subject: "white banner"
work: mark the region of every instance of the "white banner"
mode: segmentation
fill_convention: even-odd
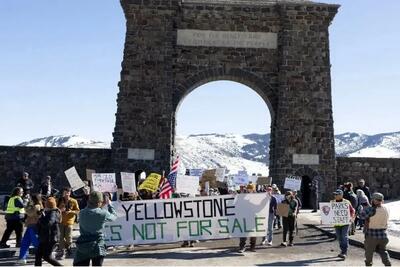
[[[132,173],[121,172],[121,178],[122,188],[123,192],[133,193],[137,192],[136,186],[135,175],[136,174]]]
[[[72,191],[75,191],[81,188],[86,186],[86,185],[81,179],[75,167],[72,167],[70,168],[64,172],[71,187]]]
[[[199,184],[199,177],[195,176],[179,175],[177,176],[176,187],[176,192],[180,193],[184,193],[194,196],[197,194],[198,194]]]
[[[350,203],[344,201],[342,202],[330,202],[322,203],[324,202],[319,203],[319,205],[321,213],[321,220],[322,224],[331,225],[343,225],[350,224],[351,222],[350,211],[349,207]]]
[[[93,184],[92,187],[94,191],[105,192],[115,192],[117,191],[117,187],[116,182],[115,173],[93,173],[92,176],[92,180]]]
[[[285,178],[284,188],[287,189],[293,190],[300,191],[301,187],[301,183],[302,181],[301,177],[289,177]]]
[[[156,243],[168,243],[189,240],[204,240],[245,237],[265,237],[267,229],[267,217],[269,210],[269,197],[264,193],[258,194],[243,194],[203,197],[160,200],[114,202],[118,216],[117,220],[106,224],[105,231],[107,245],[151,244]]]

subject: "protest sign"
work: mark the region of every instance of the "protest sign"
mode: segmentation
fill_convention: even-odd
[[[201,184],[201,188],[204,189],[205,183],[208,182],[211,189],[212,188],[217,188],[217,182],[216,184],[217,179],[215,173],[216,173],[216,169],[213,169],[209,170],[205,170],[202,175],[200,180]]]
[[[225,176],[225,168],[217,168],[215,173],[216,179],[217,181],[224,182]]]
[[[169,243],[190,240],[204,240],[246,237],[264,237],[267,230],[267,218],[269,211],[269,198],[264,194],[239,194],[237,195],[229,195],[189,198],[180,198],[161,200],[114,202],[117,214],[117,220],[106,224],[105,229],[106,243],[113,246],[137,244]]]
[[[302,183],[301,177],[290,176],[285,178],[284,188],[287,189],[299,191],[301,188],[301,181]]]
[[[277,203],[277,208],[276,213],[278,216],[287,217],[288,217],[289,211],[289,205],[285,203],[279,203],[278,205]]]
[[[234,176],[234,180],[235,184],[240,185],[244,185],[248,184],[249,180],[249,178],[246,172],[241,172],[241,171],[236,175]]]
[[[197,194],[198,194],[199,182],[199,177],[193,176],[182,175],[178,175],[177,177],[176,186],[176,192],[181,193],[185,193],[194,196]]]
[[[143,182],[139,187],[139,190],[147,190],[151,192],[155,192],[158,190],[161,179],[161,175],[156,173],[151,173]]]
[[[96,173],[96,171],[92,169],[86,169],[86,180],[88,181],[92,181],[92,174],[95,173]]]
[[[132,173],[121,172],[121,178],[122,188],[123,192],[133,193],[137,192],[136,187],[135,175],[136,174]]]
[[[92,176],[92,189],[95,191],[104,192],[108,192],[112,193],[117,191],[117,187],[116,182],[115,173],[93,173]]]
[[[321,220],[322,224],[331,225],[341,224],[343,225],[350,224],[351,222],[350,211],[349,207],[350,203],[348,202],[342,201],[344,202],[323,202],[319,203],[319,205],[321,213]]]
[[[285,195],[283,194],[274,194],[272,195],[276,198],[277,202],[277,203],[281,203],[285,198]]]
[[[272,183],[272,177],[265,177],[262,176],[258,177],[258,178],[256,183],[260,185],[271,185]]]
[[[203,173],[203,169],[189,169],[189,174],[190,176],[194,176],[201,177]]]
[[[75,167],[72,167],[70,168],[64,172],[71,187],[72,191],[75,191],[85,186],[85,184],[81,179],[79,176]]]

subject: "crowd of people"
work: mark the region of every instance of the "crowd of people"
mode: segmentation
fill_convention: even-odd
[[[73,255],[72,250],[73,241],[72,236],[74,224],[79,223],[80,236],[76,241],[76,251],[74,255],[74,266],[89,265],[91,260],[93,265],[102,265],[107,248],[104,241],[103,230],[105,223],[116,219],[116,212],[110,202],[117,199],[116,195],[94,191],[90,192],[90,187],[83,187],[81,195],[74,195],[70,187],[65,187],[60,190],[54,189],[50,176],[46,176],[40,186],[38,192],[34,194],[34,184],[26,171],[18,181],[10,196],[6,200],[6,228],[0,243],[0,248],[6,248],[10,247],[7,243],[13,231],[16,236],[16,247],[20,247],[18,266],[26,263],[29,248],[32,244],[36,248],[35,257],[35,265],[40,267],[43,259],[54,266],[61,266],[60,260]],[[334,197],[333,202],[344,202],[348,204],[352,223],[334,225],[340,249],[338,257],[346,259],[348,251],[348,236],[354,234],[357,227],[364,230],[365,236],[365,249],[366,265],[372,265],[372,254],[377,248],[381,256],[383,263],[387,266],[391,264],[386,248],[388,241],[386,232],[389,215],[387,209],[383,204],[384,195],[377,193],[372,194],[362,178],[355,189],[350,181],[343,184],[333,193]],[[267,233],[260,243],[264,246],[272,246],[274,230],[282,228],[282,240],[280,246],[285,247],[294,245],[294,238],[297,231],[297,220],[302,204],[301,200],[296,191],[286,191],[283,195],[276,184],[257,186],[251,182],[246,186],[241,186],[238,191],[224,188],[200,190],[200,195],[216,195],[250,193],[266,193],[270,198]],[[158,198],[159,191],[155,192],[140,190],[136,193],[124,193],[119,196],[119,201],[145,200]],[[257,241],[256,237],[240,238],[238,253],[245,253],[247,239],[249,239],[249,251],[255,251]],[[193,247],[196,241],[184,241],[181,247]],[[278,207],[284,205],[286,208],[285,215],[279,214]],[[189,195],[173,193],[172,198],[186,197]],[[23,236],[24,224],[26,228]]]

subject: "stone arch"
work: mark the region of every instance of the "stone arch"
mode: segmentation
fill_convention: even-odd
[[[197,88],[207,83],[220,80],[227,80],[244,84],[256,92],[264,101],[268,107],[271,115],[271,121],[273,121],[277,107],[277,100],[276,93],[269,83],[257,75],[242,69],[220,67],[222,68],[212,68],[204,70],[192,75],[183,81],[177,82],[173,96],[173,109],[176,113],[185,97]]]

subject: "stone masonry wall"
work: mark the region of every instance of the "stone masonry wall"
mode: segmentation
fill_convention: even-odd
[[[383,193],[388,198],[399,198],[400,194],[400,159],[372,158],[336,158],[337,164],[337,180],[339,184],[348,181],[353,182],[353,184],[357,184],[357,182],[360,178],[364,179],[371,190],[373,192],[377,191]]]
[[[64,174],[65,169],[75,166],[81,178],[85,180],[86,173],[85,169],[94,169],[99,172],[106,172],[110,171],[111,153],[110,149],[67,148],[29,147],[0,146],[0,193],[9,193],[15,185],[17,179],[19,179],[24,171],[28,172],[35,185],[35,190],[40,184],[42,179],[47,175],[52,176],[53,182],[58,189],[69,184]]]

